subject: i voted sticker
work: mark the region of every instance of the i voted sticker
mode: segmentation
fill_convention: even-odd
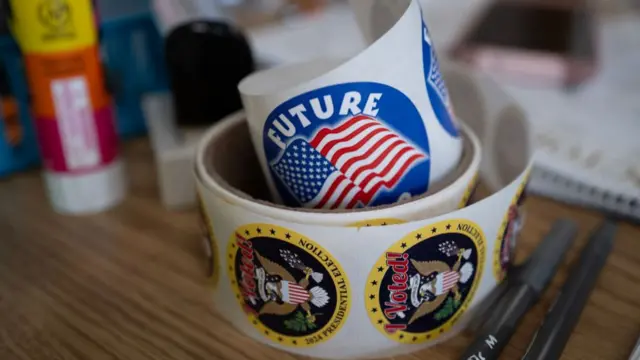
[[[441,73],[438,60],[426,24],[422,18],[422,46],[424,73],[427,92],[429,98],[435,115],[439,123],[448,134],[454,137],[459,137],[459,130],[455,121],[455,117],[446,85]]]
[[[429,143],[425,126],[419,112],[409,98],[398,90],[386,85],[372,82],[360,82],[328,86],[299,95],[279,105],[268,117],[263,130],[263,139],[265,155],[278,192],[286,205],[312,208],[341,209],[390,204],[427,191],[430,171]]]

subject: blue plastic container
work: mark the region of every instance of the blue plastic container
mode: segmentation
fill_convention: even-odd
[[[5,127],[5,120],[1,118],[0,119],[0,176],[4,176],[13,172],[19,170],[32,166],[38,163],[40,159],[38,146],[34,124],[32,120],[29,104],[29,94],[28,87],[24,73],[24,67],[20,50],[14,40],[9,36],[2,36],[0,39],[0,64],[5,70],[8,79],[8,85],[11,90],[11,94],[16,101],[18,106],[19,119],[23,134],[20,143],[13,145],[7,142]],[[0,117],[4,115],[0,111]]]
[[[101,21],[100,40],[107,84],[115,103],[118,134],[123,138],[128,138],[146,133],[146,128],[141,105],[142,96],[149,93],[168,90],[167,76],[164,63],[163,40],[148,9],[147,0],[108,0],[99,3],[99,13]],[[0,36],[0,64],[4,67],[9,79],[9,86],[18,103],[23,134],[22,142],[14,147],[7,143],[4,128],[4,119],[0,119],[0,177],[38,164],[40,160],[36,135],[29,107],[29,92],[24,73],[24,68],[20,51],[14,40],[9,35]]]

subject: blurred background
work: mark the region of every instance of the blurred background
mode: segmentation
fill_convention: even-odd
[[[422,0],[423,10],[440,58],[483,72],[497,81],[521,104],[534,128],[534,146],[539,152],[539,170],[532,180],[532,189],[539,193],[577,203],[585,203],[638,216],[637,200],[640,196],[640,165],[634,156],[640,149],[636,139],[640,114],[640,34],[640,0],[551,1],[541,0]],[[124,140],[149,134],[155,155],[160,196],[166,208],[181,208],[195,203],[192,181],[181,175],[190,170],[193,147],[205,127],[242,108],[235,85],[247,74],[256,69],[325,56],[351,56],[365,47],[345,0],[96,0],[95,5],[99,29],[100,62],[104,72],[104,85],[115,102],[117,135]],[[31,91],[25,78],[24,56],[8,28],[12,13],[7,0],[1,4],[0,45],[0,95],[2,99],[0,130],[0,176],[5,177],[39,166],[41,162],[31,114]],[[577,187],[574,192],[567,192],[564,186],[569,182]],[[65,0],[46,0],[52,4],[63,5]],[[582,186],[592,190],[581,192]]]

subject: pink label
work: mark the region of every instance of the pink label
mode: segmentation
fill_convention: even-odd
[[[54,97],[59,96],[68,102],[69,107],[58,112],[58,105],[56,100],[56,111],[58,115],[57,119],[41,117],[36,119],[40,145],[45,167],[50,170],[58,172],[83,172],[90,171],[108,164],[115,160],[117,153],[117,145],[118,139],[115,130],[114,115],[111,107],[107,107],[93,111],[83,101],[81,96],[76,99],[70,100],[67,96],[77,90],[72,85],[64,90],[54,90]],[[64,92],[70,92],[62,95],[55,94],[55,91]]]

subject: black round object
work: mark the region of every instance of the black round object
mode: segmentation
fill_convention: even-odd
[[[178,125],[209,125],[238,110],[242,107],[237,85],[243,78],[254,70],[254,61],[248,41],[242,33],[232,25],[220,21],[198,20],[177,27],[167,36],[165,47],[165,54],[173,95],[177,121]]]

